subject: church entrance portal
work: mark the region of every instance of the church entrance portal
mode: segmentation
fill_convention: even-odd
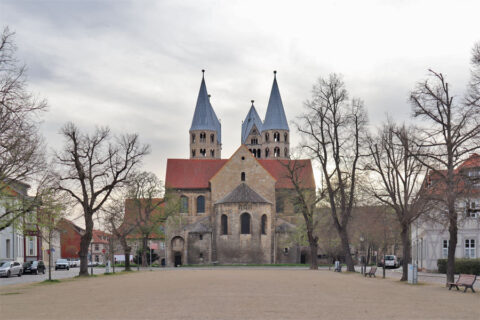
[[[180,252],[175,252],[174,255],[174,266],[177,267],[182,265],[182,256]]]
[[[302,252],[301,254],[300,261],[301,264],[306,264],[306,253]]]

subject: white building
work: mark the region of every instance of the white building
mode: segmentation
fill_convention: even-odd
[[[458,203],[458,225],[457,244],[455,254],[455,258],[480,258],[480,250],[479,246],[480,236],[480,155],[474,154],[462,164],[457,171],[467,176],[473,180],[467,192],[460,197]],[[446,215],[441,213],[441,208],[437,208],[428,215],[419,219],[412,227],[411,240],[412,238],[412,261],[417,263],[419,268],[425,270],[434,271],[438,269],[437,264],[437,259],[446,259],[448,255],[449,239],[448,223],[444,220]]]

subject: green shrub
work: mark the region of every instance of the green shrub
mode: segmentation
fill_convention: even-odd
[[[471,274],[480,275],[480,259],[456,259],[455,262],[455,273],[458,274]],[[437,260],[438,272],[441,273],[446,273],[447,265],[447,259],[439,259]]]

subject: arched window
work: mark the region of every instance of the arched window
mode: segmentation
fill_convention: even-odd
[[[192,151],[192,157],[195,157],[196,155],[196,151],[194,148]]]
[[[261,149],[257,149],[257,158],[261,158]]]
[[[228,217],[224,214],[222,214],[221,219],[221,234],[223,235],[227,235],[228,233]]]
[[[181,213],[188,213],[188,197],[184,196],[181,196],[180,199],[181,208],[180,206]]]
[[[279,157],[280,155],[280,149],[277,147],[275,147],[274,150],[274,157]]]
[[[274,135],[274,140],[275,142],[279,142],[280,140],[280,134],[277,132],[275,132]]]
[[[265,133],[265,141],[268,142],[269,142],[269,133]]]
[[[269,148],[266,148],[265,151],[265,158],[268,158],[269,156]]]
[[[241,172],[241,181],[245,181],[245,177],[246,178],[245,172]]]
[[[267,221],[267,217],[264,213],[264,215],[262,215],[261,222],[261,234],[266,234],[266,227]]]
[[[204,213],[205,211],[205,197],[203,196],[198,196],[197,199],[197,213]]]
[[[195,143],[196,139],[196,135],[194,134],[193,133],[191,137],[192,139],[192,143]]]
[[[212,143],[214,142],[214,138],[215,138],[214,134],[211,134],[210,137],[211,144]]]
[[[288,149],[286,148],[285,147],[284,152],[285,157],[289,158],[288,157]]]
[[[257,150],[255,149],[253,149],[253,153],[254,157],[257,157]]]
[[[251,140],[251,144],[254,145],[258,144],[258,139],[256,138],[252,138]]]
[[[200,149],[200,155],[203,157],[207,156],[206,155],[206,149]]]
[[[200,132],[200,142],[206,142],[206,133],[202,132],[201,134]]]
[[[246,213],[244,213],[240,216],[241,224],[241,234],[250,234],[250,223],[251,219],[250,214]]]
[[[210,150],[210,154],[213,159],[214,156],[214,150]]]
[[[288,133],[284,133],[284,141],[287,142],[288,142]]]

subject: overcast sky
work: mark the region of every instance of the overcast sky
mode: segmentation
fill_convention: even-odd
[[[409,92],[417,82],[426,76],[428,67],[444,73],[456,92],[461,95],[469,78],[471,48],[480,38],[480,1],[338,1],[199,1],[176,1],[0,0],[0,25],[8,26],[15,32],[19,58],[28,65],[29,86],[33,92],[48,99],[49,111],[44,117],[42,129],[50,148],[59,149],[63,143],[57,132],[66,121],[73,121],[84,130],[91,130],[96,125],[108,125],[115,133],[138,132],[143,142],[151,144],[152,152],[145,160],[144,169],[155,172],[163,181],[167,158],[189,158],[188,133],[201,80],[201,69],[206,69],[206,82],[213,106],[222,123],[223,158],[228,158],[240,146],[241,124],[253,98],[259,115],[264,118],[273,78],[272,70],[278,70],[277,77],[288,120],[293,121],[299,115],[316,79],[334,72],[343,74],[350,96],[364,99],[372,126],[380,124],[388,114],[396,120],[408,121],[411,110],[407,100]],[[292,125],[292,148],[300,139]]]

